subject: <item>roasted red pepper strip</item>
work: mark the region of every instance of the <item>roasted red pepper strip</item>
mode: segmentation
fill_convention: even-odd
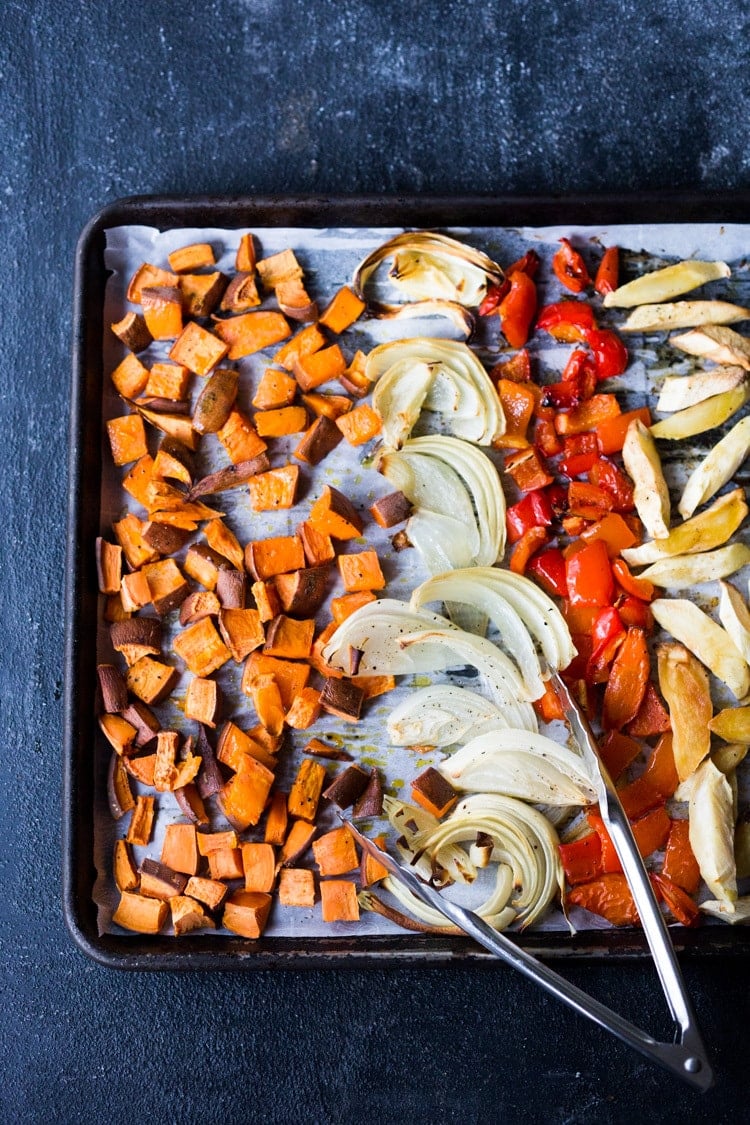
[[[586,817],[588,824],[600,836],[602,874],[620,873],[622,869],[616,850],[600,813],[597,808],[587,810]]]
[[[588,882],[602,874],[601,861],[601,844],[599,836],[596,832],[592,832],[572,842],[558,845],[560,857],[567,883],[571,886]]]
[[[614,729],[620,730],[628,722],[634,718],[644,697],[650,670],[650,660],[644,630],[632,626],[617,653],[605,691],[602,710],[602,725],[605,730]]]
[[[560,238],[561,246],[554,256],[552,262],[552,267],[554,272],[561,284],[574,293],[580,293],[592,282],[584,261],[579,252],[574,249],[567,238]]]
[[[653,631],[654,623],[653,615],[647,603],[630,595],[616,602],[621,618],[627,627],[634,626],[643,629],[648,635]]]
[[[689,821],[685,819],[672,819],[668,838],[666,846],[663,867],[663,875],[689,894],[694,894],[697,890],[700,883],[700,870],[689,841]]]
[[[626,593],[645,601],[652,601],[655,591],[655,586],[647,580],[633,576],[626,562],[622,559],[616,559],[612,565],[614,574],[618,583]]]
[[[596,431],[601,453],[607,455],[622,451],[628,427],[631,421],[638,419],[647,426],[651,426],[651,416],[648,407],[643,407],[620,414],[619,407],[616,415],[601,419],[596,425]]]
[[[509,291],[500,304],[499,311],[502,332],[511,347],[520,348],[527,342],[531,326],[537,307],[537,294],[535,282],[525,272],[517,271],[509,275],[510,287]]]
[[[671,721],[668,713],[653,683],[649,681],[643,701],[636,716],[627,726],[627,732],[634,737],[647,738],[665,733],[671,730]]]
[[[621,375],[626,369],[628,362],[628,352],[619,336],[613,330],[603,329],[591,329],[586,332],[585,339],[593,353],[593,366],[597,381],[601,381]]]
[[[555,428],[560,435],[580,433],[590,431],[596,431],[600,449],[603,453],[599,432],[607,420],[617,420],[621,414],[620,407],[615,396],[611,394],[595,394],[579,406],[566,413],[559,413],[555,419]]]
[[[638,851],[642,857],[646,858],[664,847],[670,828],[670,818],[662,804],[631,823],[631,827]],[[600,836],[601,848],[601,869],[603,874],[622,872],[620,861],[603,820],[599,814],[590,810],[587,814],[587,819],[590,825]]]
[[[602,457],[598,457],[593,463],[590,472],[590,479],[592,483],[608,491],[613,499],[613,510],[621,513],[634,511],[634,490],[633,485],[627,475],[612,462]],[[597,435],[591,435],[596,439]]]
[[[599,264],[594,283],[594,288],[597,293],[604,295],[615,290],[618,286],[619,264],[619,249],[616,245],[606,250]]]
[[[640,919],[625,876],[621,874],[608,874],[592,881],[572,888],[567,895],[567,902],[581,907],[604,918],[615,926],[635,925]]]
[[[537,553],[529,562],[526,569],[527,576],[533,576],[546,592],[555,596],[566,598],[568,594],[566,576],[566,564],[562,551],[557,548],[551,548]]]
[[[536,325],[537,329],[545,331],[558,340],[564,342],[584,341],[586,332],[597,327],[593,310],[590,305],[582,301],[562,301],[545,306],[540,312]]]
[[[556,407],[569,407],[576,406],[592,396],[595,390],[597,381],[596,371],[588,354],[578,348],[570,356],[562,373],[560,382],[544,387],[545,401],[553,403]]]
[[[509,562],[510,571],[523,575],[532,556],[549,541],[546,530],[541,527],[531,527],[515,545],[511,554]]]
[[[478,309],[478,314],[482,316],[490,315],[499,311],[502,302],[511,289],[511,278],[513,274],[522,273],[532,280],[536,274],[540,264],[539,255],[533,250],[528,250],[523,257],[510,265],[505,272],[505,276],[502,282],[498,284],[493,283],[488,286],[487,292]]]
[[[528,447],[527,430],[535,408],[539,392],[533,383],[522,383],[500,378],[496,384],[506,421],[505,433],[494,443],[503,448],[523,448]]]
[[[506,523],[509,541],[515,544],[531,527],[548,527],[553,521],[554,515],[551,501],[545,490],[538,490],[527,494],[521,500],[506,510]]]
[[[563,445],[557,433],[553,421],[539,416],[535,422],[534,435],[534,444],[542,455],[546,457],[553,457],[561,453],[563,449]]]
[[[575,480],[570,483],[568,490],[568,505],[570,515],[574,516],[578,515],[586,519],[598,520],[613,507],[613,501],[611,495],[606,490],[588,482]]]
[[[610,731],[599,741],[599,755],[612,780],[616,781],[629,765],[637,758],[641,751],[641,747],[636,740],[618,731]]]
[[[531,368],[530,357],[527,349],[523,348],[514,355],[508,359],[499,361],[490,372],[491,380],[508,379],[517,383],[524,383],[531,380]]]
[[[633,782],[619,790],[618,794],[627,815],[631,818],[635,818],[662,803],[674,794],[678,784],[678,777],[674,760],[671,732],[666,732],[660,739],[649,758],[643,774]]]
[[[569,600],[573,605],[592,606],[606,606],[612,603],[614,595],[614,583],[606,547],[600,540],[584,545],[566,560],[566,576]]]
[[[519,490],[523,492],[527,492],[542,488],[554,483],[554,479],[548,471],[535,450],[531,447],[505,457],[505,470],[510,474]]]
[[[586,678],[593,684],[606,682],[609,674],[610,666],[620,645],[625,637],[626,631],[618,612],[614,607],[605,607],[599,612],[593,626],[592,633],[593,652],[587,666]]]
[[[685,891],[665,876],[654,873],[650,877],[658,896],[662,899],[676,920],[683,925],[687,927],[696,925],[700,919],[700,912],[697,906]]]
[[[639,541],[621,515],[616,512],[609,512],[600,519],[581,532],[581,538],[588,542],[600,539],[604,541],[610,558],[612,562],[612,569],[616,576],[615,565],[622,550],[635,545]]]

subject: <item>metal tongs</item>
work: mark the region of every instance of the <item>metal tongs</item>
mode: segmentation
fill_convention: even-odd
[[[553,673],[552,682],[560,698],[572,732],[590,769],[592,780],[597,789],[601,815],[607,826],[632,893],[664,993],[675,1023],[675,1041],[670,1043],[658,1041],[574,985],[490,926],[477,914],[452,902],[418,878],[414,872],[380,849],[349,821],[344,821],[363,849],[379,861],[392,876],[492,953],[582,1015],[701,1091],[707,1090],[713,1084],[713,1074],[663,915],[660,910],[626,815],[613,784],[598,755],[596,741],[586,719],[561,678]]]

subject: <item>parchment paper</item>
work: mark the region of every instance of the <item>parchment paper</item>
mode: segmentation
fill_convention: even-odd
[[[695,257],[720,258],[737,267],[730,282],[722,283],[721,295],[742,304],[750,304],[750,280],[744,267],[750,248],[750,226],[692,225],[501,229],[493,228],[448,231],[482,249],[501,264],[508,264],[533,245],[544,261],[540,274],[540,304],[562,297],[547,266],[561,236],[625,248],[654,267],[665,258]],[[324,715],[310,731],[290,731],[277,776],[280,787],[288,789],[307,741],[313,735],[345,746],[360,764],[379,766],[390,792],[408,798],[408,782],[426,767],[441,760],[445,752],[421,755],[388,746],[385,725],[388,713],[415,687],[449,678],[481,691],[479,680],[464,672],[402,678],[395,691],[369,702],[362,722],[351,725]],[[366,462],[371,448],[353,449],[344,441],[315,470],[303,465],[300,499],[291,511],[252,513],[246,488],[238,488],[207,499],[241,541],[293,533],[327,482],[343,490],[366,517],[369,504],[392,489]],[[242,231],[206,228],[159,231],[148,227],[130,226],[108,230],[104,264],[112,271],[105,290],[104,326],[119,320],[130,307],[124,295],[130,277],[144,260],[166,268],[170,251],[193,242],[211,242],[219,270],[231,274]],[[291,246],[304,269],[308,291],[324,306],[337,289],[350,281],[354,268],[365,254],[399,231],[395,229],[253,229],[262,257]],[[108,809],[106,779],[111,749],[99,733],[93,750],[96,756],[95,859],[98,876],[94,891],[100,932],[126,933],[110,921],[118,896],[110,871],[114,840],[126,834],[129,815],[115,822]],[[616,386],[623,409],[653,401],[665,373],[688,373],[694,362],[662,347],[663,336],[628,340],[632,365]],[[404,932],[375,914],[363,913],[359,924],[323,924],[319,904],[310,909],[281,907],[276,901],[265,933],[271,936],[309,937]],[[407,600],[411,590],[428,576],[415,549],[396,553],[390,543],[392,533],[366,520],[365,543],[377,549],[388,584],[386,594]],[[339,340],[348,360],[358,348],[366,351],[387,339],[418,335],[453,335],[450,325],[442,319],[389,323],[361,319]],[[103,428],[103,476],[101,494],[101,534],[111,538],[111,524],[128,510],[144,514],[121,487],[122,470],[113,467]],[[165,659],[183,669],[172,699],[156,708],[164,729],[195,730],[179,708],[190,677],[170,647],[179,626],[176,612],[163,619]],[[251,702],[240,690],[242,667],[231,662],[217,673],[225,702],[222,715],[246,729],[256,722]],[[127,353],[105,326],[103,349],[105,379],[102,421],[125,412],[108,375]],[[184,819],[172,794],[158,794],[154,834],[148,848],[134,848],[136,861],[160,855],[165,826]],[[254,390],[275,349],[240,360],[239,408],[249,410]],[[666,473],[676,491],[707,439],[701,438],[683,443],[666,460]],[[570,348],[536,339],[530,346],[548,382],[563,365]],[[485,362],[498,359],[497,318],[489,318],[472,344]],[[201,475],[227,465],[227,455],[214,436],[207,438],[198,453]],[[272,466],[286,463],[299,438],[274,439],[269,450]],[[100,623],[97,636],[97,661],[120,663],[110,646],[108,628]],[[473,888],[452,890],[457,899],[472,902],[484,896],[487,884],[484,875]],[[172,342],[159,342],[139,356],[147,366],[165,358]],[[568,929],[560,911],[552,909],[537,929]],[[608,925],[576,910],[572,917],[579,929],[600,929]],[[697,600],[714,606],[718,590],[715,582],[696,589]],[[207,804],[214,828],[227,827],[212,798]],[[344,592],[333,567],[330,597]],[[322,828],[335,826],[332,809],[321,816]],[[604,311],[599,323],[615,323],[618,313]],[[423,417],[421,431],[434,430],[434,416]],[[731,580],[745,592],[748,578],[742,573]],[[242,839],[262,839],[262,833],[250,829]],[[561,723],[549,732],[565,741]],[[326,763],[332,778],[340,764]],[[194,397],[203,381],[193,377]],[[718,704],[722,691],[713,679]],[[387,821],[371,827],[387,831]]]

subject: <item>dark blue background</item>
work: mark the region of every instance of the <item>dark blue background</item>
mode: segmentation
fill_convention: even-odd
[[[121,975],[86,960],[67,937],[60,909],[61,714],[66,446],[73,256],[77,233],[93,212],[120,196],[143,193],[561,193],[693,187],[712,193],[750,185],[748,17],[744,4],[704,5],[663,0],[654,12],[641,2],[401,2],[384,0],[223,0],[189,5],[161,0],[127,4],[7,0],[0,14],[0,285],[0,394],[2,614],[0,792],[0,904],[3,994],[0,1003],[0,1101],[5,1121],[443,1122],[732,1121],[741,1117],[747,1087],[748,963],[686,963],[685,972],[717,1068],[717,1088],[701,1099],[500,968],[200,975]],[[663,1035],[667,1022],[654,976],[646,965],[577,965],[566,970],[576,982]]]

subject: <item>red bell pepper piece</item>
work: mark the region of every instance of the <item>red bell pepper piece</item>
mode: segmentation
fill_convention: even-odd
[[[509,541],[515,544],[531,527],[548,527],[553,521],[554,515],[551,501],[545,490],[537,490],[526,495],[519,501],[506,510],[506,523]]]
[[[586,679],[593,684],[606,682],[611,664],[621,643],[624,639],[626,630],[615,607],[604,607],[597,616],[593,624],[592,633],[593,650],[587,666]]]
[[[585,341],[585,332],[596,328],[596,323],[592,307],[585,302],[568,300],[547,305],[541,310],[536,325],[537,329],[545,331],[558,341],[565,342]]]
[[[636,716],[627,726],[628,733],[634,737],[647,738],[665,733],[671,730],[671,722],[670,717],[653,683],[649,681],[647,685],[643,701]]]
[[[579,252],[574,249],[567,238],[560,238],[561,246],[554,256],[552,262],[552,268],[559,281],[572,292],[580,294],[591,282],[585,263]]]
[[[558,466],[560,471],[570,478],[588,473],[594,463],[598,458],[598,447],[595,435],[590,433],[565,436],[563,443],[563,456]]]
[[[571,886],[591,881],[602,874],[601,861],[601,842],[597,832],[591,832],[586,835],[572,842],[558,845],[559,854],[567,883]]]
[[[561,381],[544,387],[545,401],[550,402],[556,406],[568,408],[575,406],[591,397],[595,391],[597,380],[596,372],[590,357],[586,352],[578,349],[571,354],[561,376]]]
[[[654,623],[653,615],[649,608],[648,604],[637,598],[628,596],[618,600],[616,604],[622,620],[627,627],[633,626],[640,628],[648,635],[653,631]]]
[[[598,382],[621,375],[626,369],[628,362],[628,352],[619,336],[614,331],[607,329],[591,329],[586,332],[585,339],[593,354],[593,368]]]
[[[491,379],[495,380],[503,378],[518,383],[530,382],[531,378],[531,365],[529,353],[526,348],[522,348],[508,359],[499,361],[490,372]]]
[[[568,487],[560,483],[555,483],[545,488],[545,494],[551,505],[554,515],[559,518],[567,511],[568,501]]]
[[[641,751],[641,746],[636,740],[618,731],[610,731],[599,741],[599,755],[612,780],[616,781],[627,768],[639,755]]]
[[[697,906],[685,891],[676,884],[663,875],[652,873],[651,880],[658,897],[661,898],[677,921],[687,927],[696,925],[700,919],[700,912]]]
[[[636,845],[642,858],[646,858],[664,847],[668,837],[671,820],[662,804],[633,822],[631,826]],[[620,861],[601,815],[590,809],[587,813],[588,823],[600,837],[602,873],[614,873],[622,871]]]
[[[563,449],[563,445],[558,435],[553,422],[544,418],[537,418],[534,430],[534,444],[542,455],[546,457],[553,457],[561,453]]]
[[[574,603],[568,598],[562,607],[562,613],[571,634],[586,635],[591,644],[592,630],[600,609],[598,606]],[[593,651],[591,647],[589,654]]]
[[[620,730],[628,722],[634,718],[644,697],[650,670],[650,660],[644,630],[634,627],[630,627],[613,663],[612,670],[605,691],[602,710],[602,725],[605,730],[614,729]]]
[[[550,723],[556,720],[563,720],[565,716],[561,701],[556,691],[549,681],[545,685],[545,690],[543,695],[532,703],[534,708],[543,722]]]
[[[654,585],[646,579],[639,578],[633,575],[624,559],[618,559],[613,562],[613,572],[618,583],[626,593],[645,601],[652,601],[655,591]]]
[[[602,425],[606,420],[615,419],[620,415],[620,407],[615,396],[611,394],[595,394],[579,406],[566,413],[559,413],[555,419],[555,428],[560,435],[580,433],[588,431],[596,431],[598,436]]]
[[[568,503],[570,515],[574,516],[578,515],[585,519],[597,520],[613,508],[612,496],[604,489],[584,481],[575,480],[570,483],[568,490]]]
[[[535,250],[531,249],[524,254],[522,258],[508,266],[505,273],[508,278],[514,273],[521,272],[533,279],[537,275],[541,260],[538,253]]]
[[[546,530],[542,527],[531,527],[516,543],[510,556],[509,565],[510,570],[521,575],[525,574],[530,558],[549,541]]]
[[[672,819],[669,834],[666,845],[663,867],[663,875],[689,894],[693,894],[697,891],[700,881],[700,870],[689,841],[689,821],[685,819]]]
[[[533,383],[518,383],[511,380],[499,379],[497,385],[498,393],[506,420],[506,431],[493,443],[499,447],[515,449],[528,447],[527,430],[533,414],[539,392]]]
[[[619,264],[619,249],[616,245],[606,250],[599,264],[594,283],[594,288],[597,293],[604,295],[615,290],[618,286]]]
[[[527,342],[532,321],[536,312],[537,304],[537,296],[536,285],[529,275],[521,271],[517,271],[509,275],[510,287],[509,291],[500,304],[499,311],[502,332],[511,347],[520,348]]]
[[[586,818],[589,826],[596,832],[600,839],[601,849],[601,858],[602,874],[618,873],[622,871],[618,855],[602,817],[598,809],[587,809]]]
[[[527,492],[543,488],[554,483],[554,479],[548,471],[534,448],[528,448],[506,456],[505,461],[505,469],[513,479],[520,492]]]
[[[612,561],[613,572],[616,576],[615,565],[622,550],[633,546],[639,541],[621,515],[615,512],[609,512],[596,522],[592,524],[581,533],[581,538],[588,542],[601,539],[605,542],[609,556]]]
[[[586,543],[566,560],[566,576],[569,600],[573,605],[594,606],[604,606],[611,605],[614,597],[614,582],[606,548],[601,540],[591,543]]]
[[[647,426],[651,426],[651,415],[647,406],[623,413],[619,413],[619,407],[617,414],[601,419],[596,426],[596,430],[600,453],[607,455],[622,451],[629,424],[635,419],[639,419]]]
[[[549,594],[563,598],[567,598],[566,564],[562,551],[557,548],[549,548],[538,553],[531,558],[526,569],[527,575],[535,578],[545,591]]]
[[[592,464],[590,475],[591,482],[609,492],[613,499],[613,510],[619,512],[630,512],[634,510],[634,490],[633,485],[628,476],[612,462],[602,457],[598,457]]]
[[[650,756],[642,775],[634,781],[621,789],[618,793],[626,813],[631,818],[635,818],[662,803],[674,794],[678,784],[678,777],[674,761],[671,732],[666,732],[660,739]]]
[[[577,905],[604,918],[615,926],[635,925],[640,919],[625,876],[621,874],[606,874],[590,882],[571,888],[566,897],[569,904]]]
[[[528,277],[533,279],[537,272],[540,264],[540,258],[536,251],[530,249],[522,258],[513,263],[506,269],[503,281],[499,283],[491,283],[488,287],[487,292],[478,309],[478,314],[482,316],[490,315],[499,311],[502,302],[511,289],[511,279],[513,274],[523,273]]]

